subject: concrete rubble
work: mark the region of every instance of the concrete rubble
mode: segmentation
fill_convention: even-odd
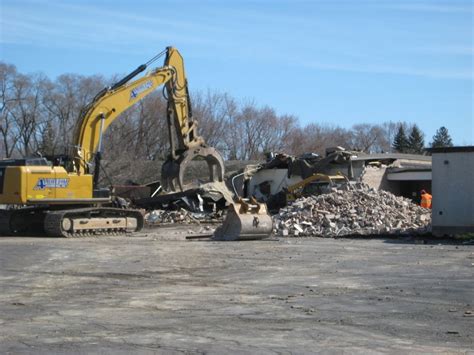
[[[420,234],[430,232],[431,211],[420,207],[408,199],[394,195],[386,191],[373,189],[362,183],[346,184],[338,188],[333,188],[331,193],[315,196],[304,197],[297,200],[289,206],[282,208],[278,214],[273,217],[275,234],[281,236],[309,236],[332,237],[355,235],[390,234]]]

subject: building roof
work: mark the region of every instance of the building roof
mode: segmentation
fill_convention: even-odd
[[[413,160],[424,161],[431,162],[431,156],[422,155],[414,154],[389,153],[368,154],[358,152],[356,157],[351,158],[354,161],[359,161],[382,160],[397,160],[401,159],[408,160]]]
[[[388,167],[387,170],[390,173],[394,174],[406,172],[422,172],[427,171],[431,172],[431,166],[420,166],[416,167],[412,166],[413,167]]]
[[[432,174],[431,170],[407,170],[405,171],[401,171],[395,172],[391,171],[387,171],[387,180],[392,181],[431,181],[432,179]]]
[[[469,152],[474,152],[474,146],[457,146],[453,147],[430,148],[426,150],[434,154],[439,153],[450,153]]]

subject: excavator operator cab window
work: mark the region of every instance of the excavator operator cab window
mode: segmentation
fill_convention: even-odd
[[[71,171],[70,167],[72,166],[72,161],[71,157],[65,154],[60,154],[62,155],[57,155],[45,156],[49,163],[53,165],[51,166],[60,166],[64,167],[67,171]]]

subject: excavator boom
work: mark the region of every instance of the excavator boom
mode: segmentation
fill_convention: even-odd
[[[115,90],[111,89],[103,93],[101,97],[90,104],[86,111],[81,117],[77,124],[74,132],[73,143],[75,151],[73,153],[77,170],[79,174],[83,174],[88,173],[88,164],[93,160],[103,134],[107,129],[125,110],[134,105],[157,88],[167,81],[171,79],[173,72],[171,68],[158,68],[139,79],[128,85],[121,86]]]
[[[147,68],[147,64],[141,65],[137,69],[109,88],[103,90],[96,97],[85,109],[75,128],[73,142],[74,148],[73,157],[77,174],[88,174],[92,159],[96,162],[94,184],[98,183],[98,174],[100,162],[102,136],[112,122],[116,120],[120,114],[150,94],[160,86],[165,85],[166,97],[168,102],[167,119],[170,143],[170,154],[162,169],[162,179],[164,188],[172,191],[183,190],[184,172],[188,163],[200,155],[208,164],[210,181],[223,181],[224,171],[224,166],[222,158],[218,151],[206,145],[205,140],[197,134],[197,121],[192,119],[192,111],[183,59],[178,50],[172,47],[167,47],[165,51],[166,55],[163,66],[152,70],[140,78],[133,81],[129,81]]]

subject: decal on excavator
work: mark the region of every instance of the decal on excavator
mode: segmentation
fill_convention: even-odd
[[[34,188],[32,189],[37,190],[42,190],[46,188],[67,188],[69,184],[69,179],[65,178],[39,178]]]
[[[138,86],[134,89],[130,91],[130,100],[134,99],[141,93],[153,87],[153,82],[150,80]]]

